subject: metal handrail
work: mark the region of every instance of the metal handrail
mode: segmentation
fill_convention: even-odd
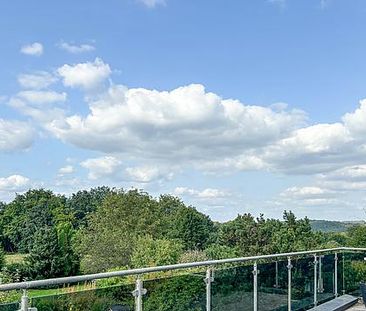
[[[108,278],[147,274],[149,273],[192,268],[212,266],[231,263],[239,263],[264,259],[292,257],[306,255],[312,255],[342,251],[366,251],[366,248],[339,247],[337,248],[324,249],[305,251],[274,254],[253,256],[215,260],[197,262],[185,263],[161,266],[125,270],[109,272],[67,277],[55,278],[40,280],[3,284],[0,285],[0,291],[19,290],[31,289],[40,287],[91,281]]]

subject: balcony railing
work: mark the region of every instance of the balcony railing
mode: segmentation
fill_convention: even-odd
[[[366,276],[366,264],[364,260],[366,248],[355,248],[342,247],[337,248],[216,260],[205,261],[93,274],[16,283],[0,284],[0,292],[24,290],[20,303],[6,304],[0,305],[0,311],[31,310],[31,306],[41,310],[67,310],[69,301],[73,300],[77,304],[95,301],[98,306],[84,307],[85,310],[178,310],[190,311],[243,310],[265,311],[276,310],[304,310],[344,294],[357,294],[358,285]],[[53,295],[28,297],[32,290],[42,288],[54,289],[63,288]],[[52,304],[64,304],[64,307],[50,308]],[[100,285],[101,279],[111,283]],[[78,283],[80,285],[72,287],[64,286]],[[133,279],[134,283],[129,283]]]

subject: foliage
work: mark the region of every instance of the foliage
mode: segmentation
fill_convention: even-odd
[[[28,252],[32,249],[35,236],[38,230],[44,227],[50,227],[55,226],[58,222],[71,217],[65,207],[65,197],[54,195],[51,191],[42,189],[28,190],[25,194],[19,195],[10,203],[5,206],[7,207],[3,210],[0,223],[2,228],[2,240],[5,250],[12,252],[16,251],[21,252]]]
[[[26,281],[28,278],[28,273],[26,265],[23,263],[11,263],[2,268],[1,273],[2,282],[4,283],[8,283]]]
[[[236,248],[223,245],[215,244],[211,244],[205,251],[205,253],[208,259],[212,260],[230,258],[234,258],[238,256],[238,251]]]
[[[74,274],[77,272],[77,262],[73,258],[73,253],[70,252],[69,241],[64,241],[69,239],[69,237],[65,237],[64,227],[58,231],[54,228],[50,227],[45,227],[44,229],[38,230],[34,238],[33,246],[29,255],[25,260],[29,275],[32,279],[57,277]]]
[[[147,249],[160,246],[159,251],[164,252],[162,248],[169,246],[177,253],[175,245],[182,245],[183,250],[203,250],[209,243],[214,226],[209,217],[200,213],[194,208],[185,206],[180,200],[171,196],[161,196],[158,201],[146,193],[137,190],[121,191],[114,192],[107,196],[102,205],[88,218],[88,226],[78,231],[75,247],[81,258],[81,267],[84,272],[90,272],[105,271],[117,266],[136,266],[136,256],[133,257],[135,262],[131,263],[133,253],[139,252],[139,244],[150,243]],[[150,258],[148,263],[145,256],[139,263],[150,264],[154,262],[162,262],[162,260],[155,257]],[[148,235],[149,239],[144,241],[140,238]],[[154,247],[154,240],[160,240]],[[169,255],[167,261],[171,261]],[[153,256],[151,251],[149,255]]]
[[[366,247],[366,225],[358,225],[348,229],[349,243],[350,246],[364,248]]]
[[[161,237],[162,229],[160,225],[162,218],[158,206],[158,202],[145,193],[135,190],[127,192],[120,191],[109,196],[105,199],[101,207],[90,217],[87,228],[82,228],[78,233],[75,245],[77,251],[81,257],[81,267],[84,272],[96,272],[104,271],[119,266],[124,266],[129,265],[132,253],[137,240],[138,236],[150,234],[153,238],[157,238]]]
[[[219,234],[219,244],[222,245],[236,248],[239,256],[297,251],[307,249],[311,249],[320,244],[320,238],[316,233],[312,232],[308,218],[297,220],[292,212],[285,212],[283,216],[284,220],[266,219],[262,215],[256,219],[250,214],[239,215],[237,218],[222,225]]]
[[[176,210],[171,219],[171,225],[170,229],[168,233],[168,238],[173,239],[179,239],[182,243],[185,250],[190,250],[194,249],[201,250],[205,249],[209,244],[211,235],[214,230],[214,225],[208,216],[198,212],[195,208],[182,205],[179,209]]]
[[[143,236],[136,239],[136,244],[132,253],[131,258],[131,266],[135,268],[144,267],[166,265],[177,263],[182,253],[182,246],[179,242],[171,240],[162,239],[158,239],[154,240],[151,236]]]
[[[179,263],[186,263],[195,262],[204,261],[208,260],[208,258],[205,251],[191,250],[184,252],[179,259]]]
[[[85,226],[87,222],[87,217],[91,214],[96,211],[99,206],[101,206],[105,198],[116,191],[106,186],[101,187],[93,188],[88,191],[84,190],[79,191],[71,195],[71,197],[67,199],[66,203],[66,207],[72,211],[74,215],[75,223],[75,227]]]

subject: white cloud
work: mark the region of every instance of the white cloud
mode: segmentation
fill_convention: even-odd
[[[26,177],[19,175],[12,175],[8,177],[4,177],[0,178],[0,192],[18,192],[23,191],[27,189],[31,186],[30,179]]]
[[[326,189],[314,186],[308,186],[304,187],[292,187],[288,188],[283,192],[279,195],[285,198],[300,199],[319,199],[333,197],[337,194],[336,192]]]
[[[67,165],[65,166],[60,168],[59,170],[59,174],[62,175],[70,174],[74,172],[74,167],[71,165]]]
[[[62,102],[66,101],[67,97],[67,96],[66,92],[60,93],[53,91],[43,91],[33,90],[29,90],[27,91],[22,91],[17,94],[17,98],[18,97],[31,103],[36,104],[46,104],[53,103]]]
[[[188,85],[168,92],[164,91],[149,90],[141,88],[129,89],[123,86],[111,86],[106,94],[89,103],[91,112],[85,117],[78,115],[73,115],[60,122],[51,122],[48,127],[55,135],[64,141],[86,149],[97,150],[107,153],[114,152],[124,153],[135,157],[164,162],[168,161],[185,163],[206,164],[211,161],[222,161],[226,158],[231,159],[240,156],[238,167],[245,168],[249,166],[263,167],[263,162],[254,155],[246,155],[253,149],[263,147],[289,135],[295,129],[303,125],[306,117],[302,111],[294,110],[277,112],[265,107],[245,105],[236,100],[224,99],[213,93],[206,92],[202,85]]]
[[[329,171],[336,169],[343,165],[354,157],[360,156],[363,152],[359,145],[355,143],[354,139],[345,126],[340,123],[334,123],[332,124],[318,124],[293,131],[289,137],[284,138],[264,149],[258,156],[273,169],[292,174],[311,174]]]
[[[278,206],[282,209],[288,209],[295,210],[295,213],[299,208],[316,207],[328,208],[335,207],[343,207],[349,202],[341,199],[343,194],[342,192],[329,189],[319,186],[309,186],[297,187],[297,186],[288,188],[281,193],[276,201]]]
[[[130,167],[126,168],[126,172],[129,178],[133,181],[137,182],[146,183],[151,182],[158,179],[170,179],[174,176],[173,172],[167,173],[163,171],[157,167],[149,166],[142,166],[140,167]]]
[[[98,86],[110,76],[111,72],[109,65],[104,63],[100,58],[96,58],[94,62],[81,63],[74,65],[70,65],[66,64],[61,67],[57,70],[58,74],[62,77],[64,85],[68,87],[79,87],[85,89],[90,89],[94,88]]]
[[[164,0],[136,0],[142,3],[148,7],[151,8],[153,8],[159,5],[165,5],[166,3],[166,1]]]
[[[61,41],[57,46],[61,49],[73,54],[78,54],[86,52],[90,52],[95,50],[95,48],[93,45],[87,44],[82,44],[78,45],[65,42]]]
[[[34,43],[27,45],[22,46],[20,52],[27,55],[40,56],[43,54],[43,46],[42,44],[38,42],[34,42]]]
[[[345,114],[343,118],[342,119],[345,125],[350,132],[354,137],[365,138],[366,134],[366,99],[360,101],[360,107],[355,110],[354,112]]]
[[[22,88],[31,89],[41,89],[46,88],[57,81],[57,78],[51,74],[47,72],[43,71],[39,71],[31,74],[20,74],[18,77],[18,82]]]
[[[226,191],[221,190],[212,188],[207,188],[203,190],[198,190],[190,188],[184,187],[176,187],[173,192],[175,195],[182,196],[190,196],[199,199],[213,199],[224,198],[230,195],[230,193]]]
[[[82,162],[81,163],[80,165],[85,168],[89,170],[88,178],[94,180],[105,177],[113,177],[117,172],[118,174],[118,169],[121,166],[122,162],[116,158],[112,156],[104,156],[104,157],[88,159]]]
[[[32,145],[35,135],[33,128],[29,124],[25,122],[9,120],[5,120],[0,118],[0,152],[7,152],[28,149]]]
[[[86,114],[69,114],[61,108],[53,107],[42,109],[28,105],[23,101],[28,100],[49,102],[66,99],[66,94],[49,91],[29,91],[21,92],[10,101],[11,106],[40,122],[42,126],[63,141],[84,149],[99,151],[107,155],[113,155],[117,159],[134,159],[133,167],[128,170],[122,164],[118,169],[125,171],[119,177],[143,180],[158,173],[151,167],[159,167],[159,175],[162,168],[173,164],[182,167],[192,167],[201,171],[228,172],[235,170],[264,170],[289,174],[314,174],[331,172],[348,166],[364,164],[366,155],[366,100],[360,102],[360,106],[353,112],[344,115],[339,122],[307,125],[308,120],[306,115],[302,110],[290,109],[283,103],[277,103],[267,107],[248,105],[233,99],[225,99],[214,93],[207,92],[202,85],[194,84],[181,87],[168,91],[151,90],[142,88],[128,88],[122,85],[111,85],[107,90],[96,87],[107,79],[112,71],[108,64],[97,58],[94,62],[89,62],[72,65],[64,65],[57,70],[65,86],[82,87],[87,95],[85,99],[90,111]],[[95,91],[92,96],[89,91],[93,87]],[[141,160],[145,167],[141,169]]]
[[[48,122],[56,122],[60,120],[63,121],[65,112],[62,108],[55,107],[51,105],[42,106],[36,103],[27,102],[17,97],[14,97],[9,100],[8,105],[13,108],[17,110],[23,114],[32,118],[36,121],[38,125],[47,129]]]

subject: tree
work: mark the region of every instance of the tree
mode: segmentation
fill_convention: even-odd
[[[215,228],[213,223],[209,217],[197,211],[195,208],[182,205],[177,210],[173,212],[169,218],[170,222],[170,226],[166,236],[171,239],[177,239],[181,241],[185,250],[203,250],[209,245],[211,236],[214,232]]]
[[[96,211],[99,206],[101,206],[105,198],[113,193],[117,191],[105,186],[101,187],[93,188],[88,191],[84,190],[78,191],[77,193],[70,195],[72,196],[66,200],[66,206],[73,212],[75,219],[75,227],[85,226],[87,222],[87,217],[91,214]]]
[[[182,253],[182,246],[179,242],[170,240],[162,239],[158,239],[154,240],[151,236],[142,236],[137,239],[131,258],[131,266],[134,268],[139,268],[143,267],[154,266],[167,265],[177,263]]]
[[[39,229],[45,227],[51,227],[57,224],[58,222],[71,217],[65,207],[65,197],[53,194],[52,191],[41,189],[36,189],[34,190],[30,190],[21,195],[17,195],[13,201],[5,206],[2,213],[3,241],[6,251],[11,251],[28,252],[33,248],[34,236]]]
[[[78,231],[75,247],[81,259],[81,269],[85,272],[99,272],[108,270],[118,266],[126,266],[130,264],[131,256],[139,236],[150,235],[154,239],[161,238],[163,229],[161,225],[164,221],[157,201],[147,194],[137,190],[133,190],[125,192],[121,190],[108,196],[104,201],[101,207],[96,210],[91,216],[88,221],[88,226]]]
[[[44,278],[58,277],[72,275],[76,274],[78,270],[78,261],[71,249],[71,236],[72,236],[70,224],[65,223],[60,225],[57,227],[45,227],[38,230],[34,237],[34,242],[31,250],[29,256],[26,257],[25,261],[29,277],[33,279]]]
[[[62,270],[62,263],[59,252],[58,245],[57,233],[55,228],[50,227],[46,227],[37,231],[34,237],[34,242],[29,256],[25,259],[29,274],[31,278],[47,278],[61,276],[63,275]]]
[[[366,225],[355,225],[357,226],[350,227],[347,232],[347,233],[349,237],[349,245],[352,247],[358,247],[362,248],[366,247]]]

